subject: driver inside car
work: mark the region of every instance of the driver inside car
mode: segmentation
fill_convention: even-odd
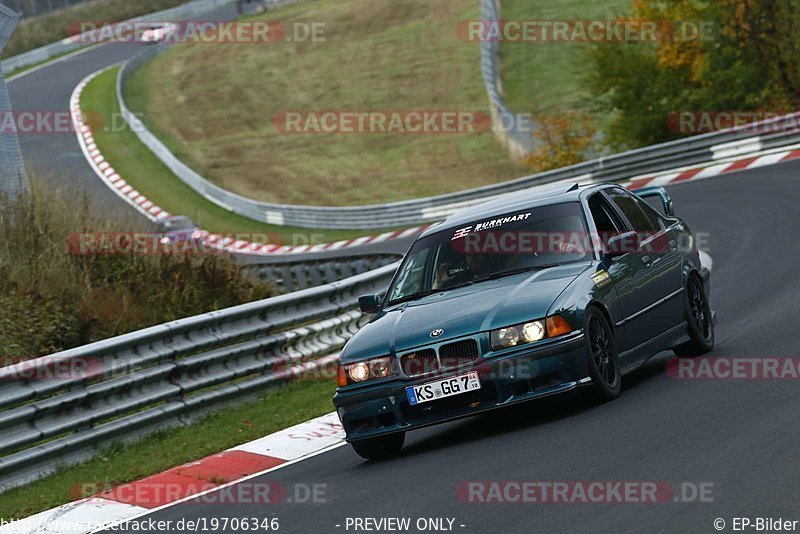
[[[437,266],[436,273],[433,283],[433,289],[443,289],[466,283],[490,273],[492,266],[488,260],[486,254],[465,254],[460,261],[441,263]]]

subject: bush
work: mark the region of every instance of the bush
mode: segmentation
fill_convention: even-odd
[[[542,112],[534,113],[538,129],[533,133],[539,148],[525,158],[524,163],[535,172],[539,172],[563,167],[584,161],[588,158],[593,145],[593,137],[596,131],[591,125],[590,117],[586,113],[578,111],[562,111],[557,113],[551,112]]]
[[[39,356],[180,318],[219,309],[270,296],[270,289],[247,278],[228,257],[216,255],[72,255],[66,248],[67,237],[74,232],[91,231],[107,231],[113,225],[119,230],[120,221],[101,221],[92,216],[88,202],[75,203],[43,188],[34,187],[32,194],[16,202],[0,201],[0,365],[16,360]],[[128,223],[132,231],[148,231]]]

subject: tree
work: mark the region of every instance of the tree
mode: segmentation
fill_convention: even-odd
[[[603,127],[608,146],[620,149],[646,145],[673,139],[680,134],[668,129],[668,118],[676,112],[780,111],[797,109],[800,104],[800,56],[798,50],[800,23],[800,4],[790,0],[635,0],[632,5],[632,20],[668,21],[660,40],[654,43],[605,44],[590,51],[591,70],[587,80],[590,88],[597,94],[599,111],[612,117]],[[681,29],[694,24],[713,29],[710,34],[702,34],[697,38],[687,38]]]

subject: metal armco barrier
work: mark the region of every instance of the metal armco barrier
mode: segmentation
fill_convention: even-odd
[[[28,181],[25,169],[19,140],[15,132],[3,132],[0,136],[0,193],[12,198],[16,197],[22,192],[28,190]],[[20,15],[3,3],[0,3],[0,53],[3,50],[19,21]],[[0,113],[6,114],[13,112],[7,86],[3,78],[0,82]],[[6,65],[4,60],[0,65]]]
[[[800,132],[795,125],[800,121],[800,113],[761,122],[761,128],[776,125],[776,132],[762,135],[755,134],[753,125],[704,134],[595,159],[571,166],[527,176],[510,181],[442,195],[374,205],[342,207],[324,207],[265,203],[241,196],[217,186],[180,161],[144,124],[126,105],[124,99],[124,85],[131,73],[141,64],[167,48],[163,46],[153,46],[128,62],[120,70],[117,86],[118,99],[123,116],[140,140],[180,179],[199,193],[222,207],[245,217],[274,224],[309,228],[358,229],[411,226],[440,221],[459,209],[486,201],[497,196],[563,180],[573,180],[582,182],[617,181],[722,159],[735,153],[742,156],[764,148],[773,148],[800,143]]]
[[[206,411],[264,392],[270,385],[290,380],[301,369],[308,370],[320,362],[335,364],[336,353],[367,319],[357,309],[358,295],[384,291],[397,267],[396,263],[339,282],[160,325],[12,366],[0,370],[0,492],[45,475],[59,467],[87,458],[101,446],[117,441],[141,438],[153,430],[180,423]]]
[[[242,268],[258,280],[268,282],[275,285],[284,292],[291,292],[319,286],[368,272],[398,261],[401,256],[379,255],[372,256],[358,256],[349,258],[329,259],[260,263],[245,266]]]
[[[512,118],[516,117],[508,109],[502,96],[500,76],[499,47],[499,41],[491,39],[480,42],[481,60],[481,69],[485,87],[489,100],[495,134],[508,149],[510,154],[517,159],[521,159],[532,150],[535,144],[533,135],[529,132],[507,127],[502,118]],[[499,0],[480,0],[480,18],[484,21],[501,21]]]
[[[10,73],[25,67],[35,65],[77,50],[91,44],[91,39],[81,38],[87,35],[75,36],[5,59],[2,66],[2,73]],[[124,22],[152,22],[170,20],[178,20],[200,15],[221,6],[233,3],[237,0],[195,0],[176,7],[144,15]]]

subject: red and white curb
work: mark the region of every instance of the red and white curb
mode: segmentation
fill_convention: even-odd
[[[800,158],[800,145],[793,145],[788,147],[784,147],[747,154],[746,157],[730,157],[720,161],[709,162],[703,165],[679,169],[646,176],[636,177],[621,184],[633,190],[651,186],[668,186],[710,178],[729,173],[771,165],[795,159]]]
[[[283,246],[276,244],[251,242],[244,240],[236,240],[234,237],[202,231],[203,242],[206,246],[236,254],[275,255],[308,254],[362,247],[368,245],[376,244],[395,239],[401,239],[418,235],[433,225],[424,225],[401,230],[387,232],[373,236],[365,236],[353,239],[312,245],[288,246]]]
[[[82,80],[75,88],[70,99],[70,112],[79,143],[86,159],[97,175],[110,189],[145,217],[154,222],[170,216],[170,214],[162,209],[137,191],[125,181],[105,159],[95,141],[90,125],[85,121],[80,102],[81,95],[89,83],[95,78],[109,69],[114,67],[115,65],[91,74]]]
[[[0,534],[88,534],[117,523],[131,520],[190,499],[196,499],[344,445],[345,434],[337,416],[334,412],[194,462],[189,463],[149,477],[113,488],[95,497],[80,500],[0,527]]]
[[[76,86],[70,98],[70,112],[79,143],[85,158],[96,174],[111,190],[141,214],[153,222],[158,222],[170,216],[170,214],[143,195],[123,179],[104,157],[95,141],[91,127],[85,120],[81,107],[81,95],[90,82],[101,74],[118,65],[113,65],[89,75]],[[401,230],[386,232],[378,235],[364,236],[353,239],[310,245],[291,246],[242,240],[233,237],[202,230],[202,239],[204,244],[212,248],[236,254],[261,255],[269,256],[276,255],[308,254],[355,248],[396,239],[403,239],[421,234],[432,225],[428,224]]]

